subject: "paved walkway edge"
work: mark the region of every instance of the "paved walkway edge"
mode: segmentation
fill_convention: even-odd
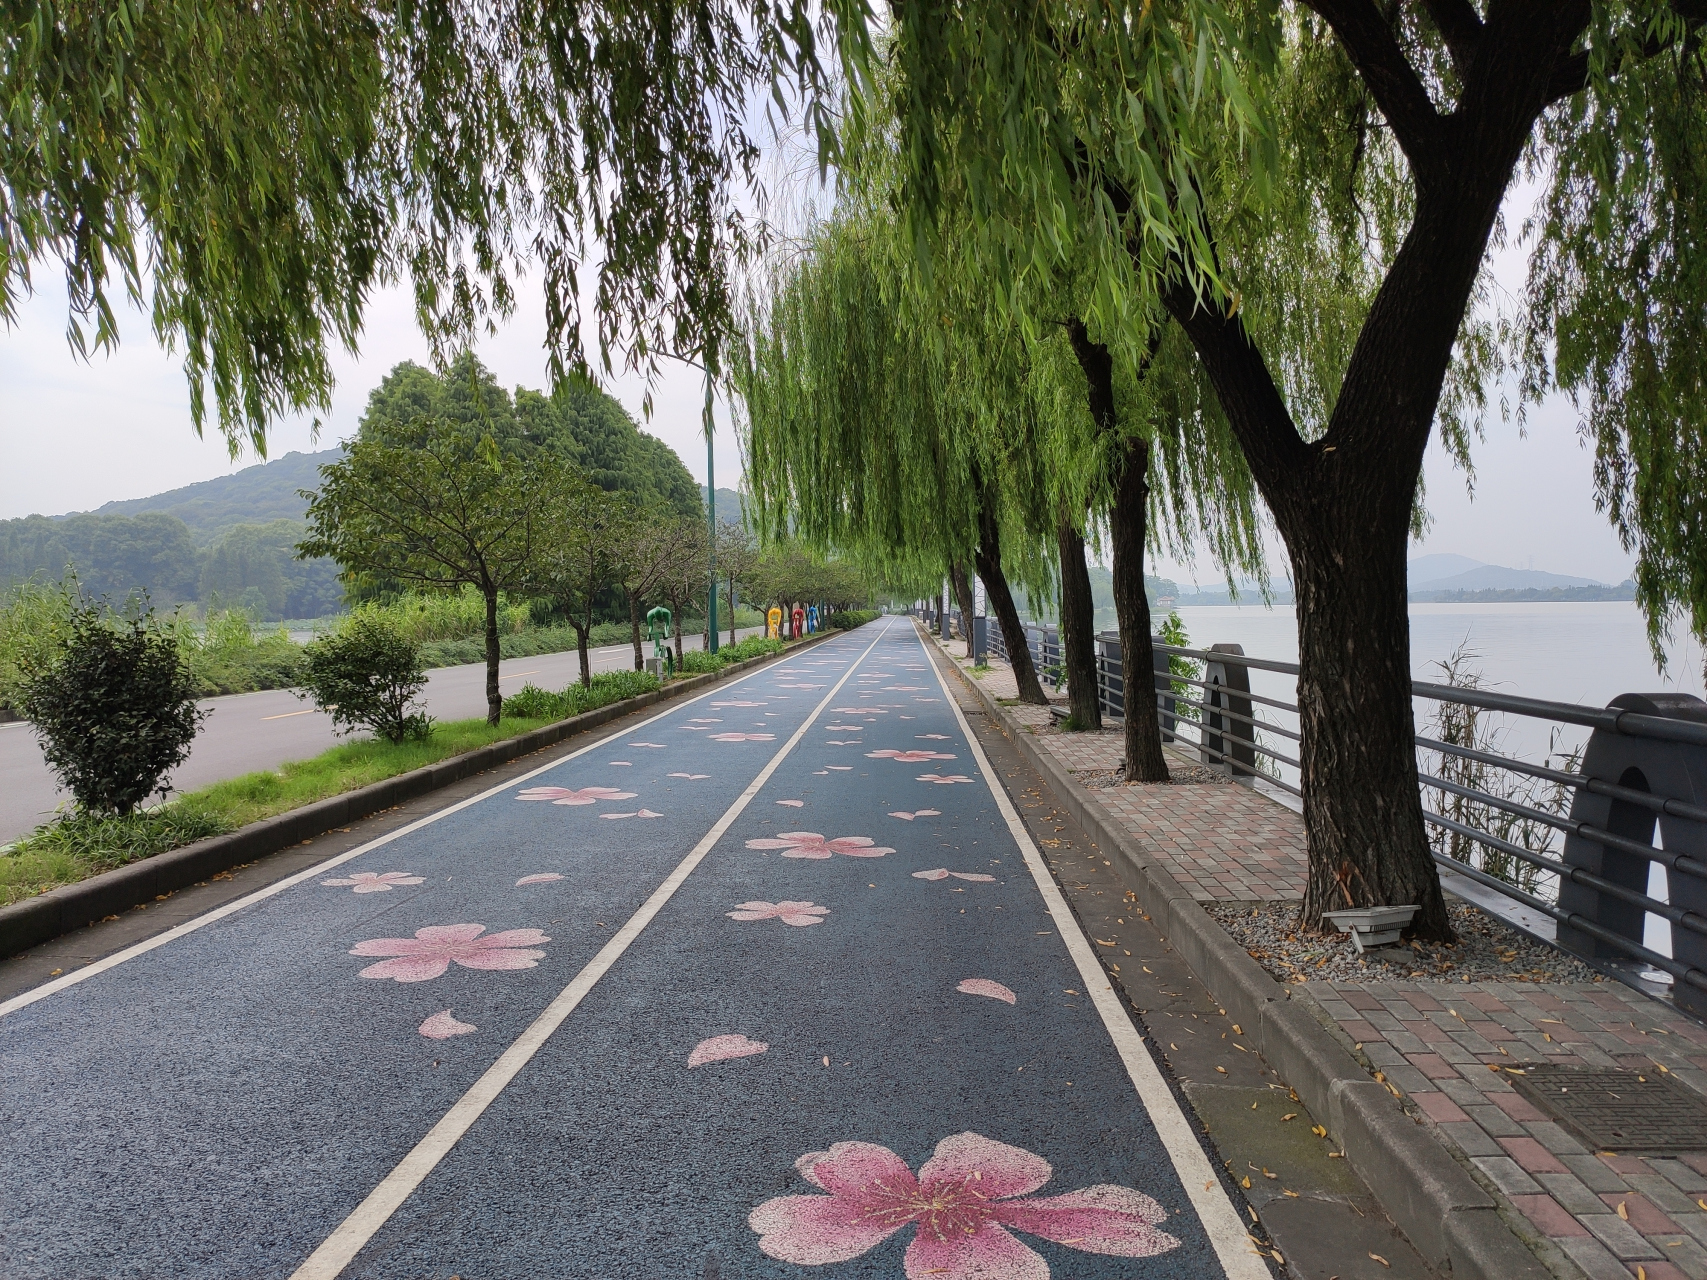
[[[1231,939],[1140,842],[1123,832],[1088,792],[946,653],[961,679],[1056,792],[1083,831],[1117,852],[1137,882],[1142,903],[1199,977],[1256,1042],[1261,1053],[1326,1126],[1382,1207],[1434,1269],[1456,1280],[1545,1280],[1553,1274],[1505,1222],[1495,1201],[1420,1123],[1412,1119],[1327,1030],[1303,1000],[1297,1002]]]
[[[658,690],[631,698],[354,790],[311,803],[220,836],[211,837],[0,908],[0,959],[8,958],[41,943],[276,852],[659,703],[690,694],[764,664],[782,660],[843,632],[830,630],[793,644],[786,651],[733,663],[718,672],[692,676]]]

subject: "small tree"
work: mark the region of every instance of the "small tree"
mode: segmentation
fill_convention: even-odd
[[[615,566],[615,575],[624,592],[628,604],[635,671],[645,670],[640,627],[644,605],[656,592],[662,578],[667,571],[673,548],[669,534],[670,524],[668,518],[658,513],[631,509],[626,531],[619,544]]]
[[[117,618],[101,603],[80,599],[72,608],[64,646],[50,663],[31,657],[21,690],[20,709],[33,723],[47,761],[84,811],[128,814],[154,792],[166,790],[166,776],[187,758],[206,711],[196,705],[195,681],[171,635],[157,623],[152,610],[145,608]]]
[[[607,492],[582,475],[565,471],[556,476],[551,495],[549,530],[530,576],[530,588],[553,598],[576,633],[582,686],[591,687],[588,638],[598,597],[618,578],[622,551],[632,536],[636,518],[630,499]]]
[[[660,576],[657,591],[671,609],[677,670],[681,670],[683,658],[683,623],[686,609],[695,602],[704,600],[710,571],[708,560],[708,529],[702,522],[692,517],[672,522],[667,531],[665,542],[668,548],[664,570]]]
[[[305,646],[303,688],[297,696],[310,699],[346,731],[362,726],[393,744],[429,735],[432,720],[412,703],[426,683],[418,645],[406,637],[390,617],[373,609],[361,609],[349,617],[339,629]]]
[[[472,584],[484,597],[488,722],[495,726],[500,719],[498,600],[501,593],[527,591],[536,574],[562,466],[548,455],[523,456],[514,449],[507,454],[477,426],[427,417],[371,420],[342,460],[321,468],[321,490],[306,492],[310,533],[297,548],[300,558],[332,557],[352,575],[444,592]]]
[[[737,643],[736,600],[737,585],[750,589],[759,554],[758,545],[751,531],[743,524],[722,522],[718,530],[716,545],[716,561],[719,573],[727,586],[730,644]]]

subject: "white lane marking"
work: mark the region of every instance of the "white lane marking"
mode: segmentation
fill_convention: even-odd
[[[166,931],[0,1003],[0,1018],[252,905],[486,799],[509,790],[526,781],[626,735],[630,735],[708,697],[726,695],[731,690],[770,671],[768,666],[759,668],[728,686],[715,685],[700,695],[673,704],[665,710],[637,724],[598,739],[529,772],[428,815],[390,833],[267,886]]]
[[[347,1218],[294,1272],[290,1280],[334,1280],[495,1100],[658,913],[766,783],[835,694],[834,689],[812,715],[806,719],[717,822],[603,948]],[[894,626],[891,621],[866,650],[867,655]],[[841,678],[844,683],[864,657],[863,653]]]
[[[1201,1221],[1229,1280],[1272,1280],[1266,1262],[1249,1252],[1244,1224],[1221,1185],[1179,1105],[1110,984],[1097,956],[1003,787],[952,692],[939,665],[932,661],[932,668],[990,790],[1077,967],[1161,1141],[1168,1152],[1183,1187]]]

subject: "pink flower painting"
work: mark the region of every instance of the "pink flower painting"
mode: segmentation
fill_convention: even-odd
[[[607,787],[591,786],[577,789],[549,786],[526,788],[518,794],[517,799],[527,801],[547,801],[559,805],[573,806],[590,805],[602,800],[616,800],[634,798],[637,793]]]
[[[940,816],[940,811],[932,809],[921,809],[913,812],[901,811],[890,812],[887,816],[912,821],[919,817]]]
[[[972,783],[973,779],[964,775],[940,775],[933,772],[916,776],[917,781],[926,782],[941,785],[946,785],[960,783]]]
[[[740,1033],[712,1037],[701,1042],[691,1051],[687,1063],[689,1069],[706,1064],[765,1053],[769,1047],[768,1043],[755,1041]]]
[[[898,685],[894,686],[885,686],[883,691],[914,692],[923,692],[926,687],[920,686],[913,686]]]
[[[691,780],[703,780],[709,778],[710,775],[681,772],[672,772],[666,776]]]
[[[826,768],[831,771],[851,771],[852,766],[845,766],[827,765]]]
[[[891,759],[899,763],[918,763],[933,760],[944,760],[958,758],[955,754],[938,752],[922,749],[899,750],[893,749],[882,749],[866,754],[867,758],[882,759]]]
[[[723,742],[770,741],[774,740],[775,734],[762,733],[726,732],[709,736],[711,737],[707,740]]]
[[[780,799],[774,802],[780,806],[799,808],[804,806],[805,801],[793,799]]]
[[[955,872],[950,871],[945,868],[928,870],[912,873],[912,877],[932,881],[936,881],[951,877],[971,882],[993,882],[996,878],[991,874]]]
[[[482,970],[516,970],[536,967],[544,952],[532,948],[552,940],[537,929],[518,929],[482,936],[486,927],[478,923],[425,927],[416,931],[414,938],[383,938],[359,942],[348,954],[392,957],[361,970],[359,977],[414,982],[430,980],[445,974],[452,961],[463,967]]]
[[[665,749],[665,744],[661,744],[644,741],[636,741],[626,744],[631,747],[661,749]]]
[[[833,714],[879,715],[887,713],[879,708],[854,706],[831,708]]]
[[[1017,998],[1014,992],[1005,986],[992,980],[979,978],[968,978],[957,984],[956,990],[962,993],[976,995],[1000,1000],[1011,1005],[1016,1003]]]
[[[722,722],[722,718],[693,718],[688,723],[701,724],[713,724]]]
[[[1032,1196],[1054,1175],[1050,1163],[1029,1151],[968,1132],[943,1139],[915,1176],[904,1160],[885,1147],[863,1142],[840,1142],[825,1152],[810,1152],[795,1162],[803,1177],[828,1195],[790,1195],[773,1198],[753,1210],[748,1220],[765,1255],[797,1265],[818,1265],[855,1259],[910,1224],[916,1230],[903,1258],[907,1280],[939,1275],[949,1280],[1049,1280],[1048,1261],[1012,1233],[1018,1230],[1083,1252],[1122,1257],[1152,1257],[1179,1247],[1179,1240],[1158,1228],[1167,1213],[1153,1198],[1130,1188],[1103,1183],[1057,1196]]]
[[[563,875],[556,873],[537,873],[521,877],[516,883],[516,887],[560,881],[564,879]]]
[[[915,735],[915,739],[926,740],[948,740],[949,735],[932,733],[926,734]]]
[[[746,843],[746,848],[764,850],[783,849],[782,857],[804,859],[828,859],[835,853],[853,857],[875,858],[894,852],[893,848],[877,847],[871,838],[848,836],[828,840],[820,834],[809,832],[787,832],[773,838],[750,839]]]
[[[851,740],[826,740],[826,745],[862,745],[862,740],[856,739]]]
[[[644,808],[636,812],[605,812],[599,816],[604,819],[613,819],[636,818],[650,819],[665,816],[660,813]]]
[[[395,886],[423,884],[424,879],[401,870],[381,873],[357,872],[348,877],[331,879],[320,882],[323,886],[336,887],[352,887],[353,893],[362,894],[391,891]]]
[[[418,1029],[420,1034],[433,1040],[443,1040],[474,1032],[479,1029],[473,1025],[459,1021],[453,1017],[450,1010],[446,1009],[427,1018]]]
[[[707,705],[714,709],[719,709],[732,707],[747,708],[764,706],[768,703],[763,700],[754,701],[750,700],[735,700],[731,701],[713,702]]]
[[[822,917],[828,914],[830,909],[807,901],[786,901],[775,903],[755,901],[739,904],[737,910],[726,913],[730,918],[741,921],[753,921],[774,918],[780,918],[785,924],[802,927],[822,923]]]
[[[862,732],[865,724],[833,724],[825,726],[826,731],[855,732]]]

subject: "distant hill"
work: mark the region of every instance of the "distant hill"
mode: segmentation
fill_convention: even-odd
[[[1599,587],[1606,585],[1591,579],[1528,569],[1517,569],[1468,561],[1464,557],[1432,556],[1410,562],[1409,589],[1412,595],[1445,592],[1500,590],[1548,590],[1556,588]],[[1465,567],[1452,566],[1446,573],[1419,568],[1424,560],[1461,562]]]
[[[314,453],[293,452],[231,474],[144,498],[109,502],[89,514],[100,516],[132,516],[147,512],[161,512],[181,519],[199,545],[206,547],[227,530],[239,524],[266,524],[278,519],[303,520],[307,504],[297,491],[318,489],[319,468],[344,456],[341,447]]]
[[[744,499],[737,491],[719,486],[716,490],[716,512],[720,523],[739,525],[743,521]],[[699,488],[702,504],[706,501],[707,487],[701,483]]]

